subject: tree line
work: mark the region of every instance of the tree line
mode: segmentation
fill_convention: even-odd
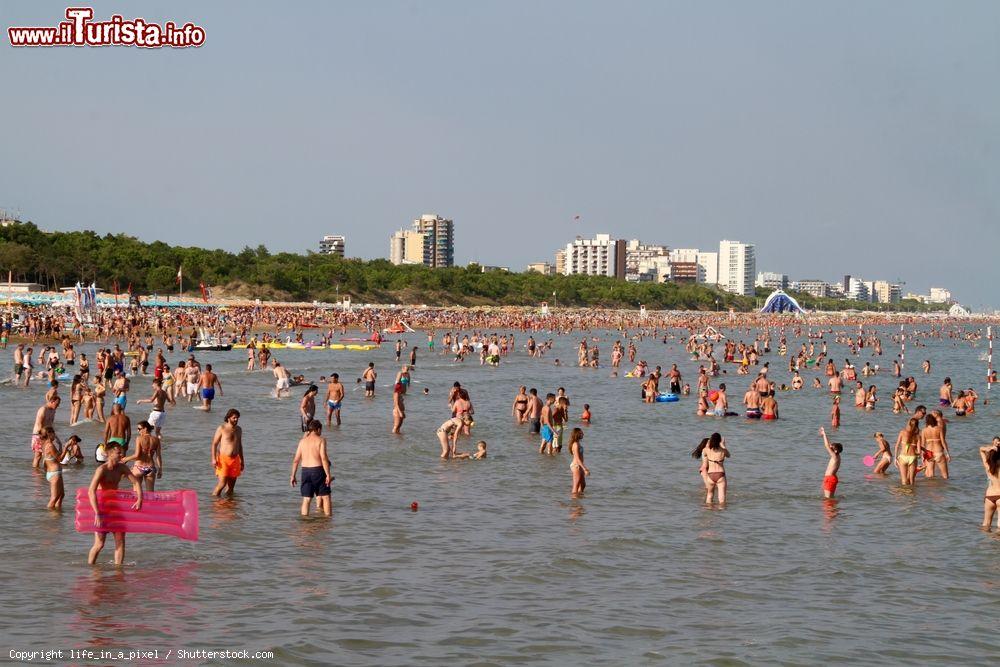
[[[30,222],[0,228],[0,271],[10,271],[17,282],[37,282],[53,290],[81,281],[111,292],[116,284],[123,294],[130,285],[135,294],[177,294],[176,272],[182,267],[186,293],[197,297],[201,283],[220,293],[269,299],[330,302],[349,295],[355,302],[402,303],[426,303],[430,305],[533,305],[546,301],[555,306],[632,308],[702,310],[750,310],[762,301],[758,298],[738,296],[702,285],[670,283],[629,283],[608,277],[547,275],[536,273],[483,272],[478,265],[433,269],[420,265],[394,265],[384,259],[365,260],[318,254],[272,253],[264,246],[244,247],[240,252],[170,245],[160,241],[146,242],[125,234],[99,235],[93,231],[43,232]],[[831,310],[858,307],[856,302],[814,299],[805,294],[794,294],[804,307]],[[924,303],[902,303],[900,310],[923,310]]]

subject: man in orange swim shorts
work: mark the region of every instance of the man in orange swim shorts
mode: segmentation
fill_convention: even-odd
[[[213,492],[213,496],[221,496],[222,490],[226,488],[227,496],[232,497],[236,480],[242,473],[245,467],[242,443],[242,430],[238,423],[240,416],[239,410],[230,409],[226,414],[223,424],[218,427],[213,437],[211,445],[211,459],[219,480]]]

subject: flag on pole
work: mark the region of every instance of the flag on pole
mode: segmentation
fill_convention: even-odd
[[[202,295],[203,301],[207,303],[208,301],[208,291],[204,283],[202,282],[200,283],[199,283]]]
[[[179,266],[178,271],[176,275],[176,282],[181,285],[182,277],[182,266]]]

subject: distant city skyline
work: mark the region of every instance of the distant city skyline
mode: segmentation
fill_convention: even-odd
[[[902,291],[926,294],[941,286],[971,308],[998,307],[1000,227],[1000,90],[992,84],[1000,73],[1000,3],[969,1],[960,6],[916,0],[901,11],[896,4],[634,2],[625,10],[612,4],[554,1],[530,6],[513,3],[302,3],[248,12],[244,3],[134,3],[127,12],[154,21],[193,20],[206,29],[206,45],[196,49],[147,51],[131,48],[14,49],[4,41],[0,75],[6,84],[4,161],[0,162],[0,206],[45,229],[85,229],[232,250],[263,244],[275,251],[312,251],[327,233],[347,236],[348,256],[386,257],[386,238],[422,212],[437,211],[456,222],[455,264],[473,261],[522,270],[529,262],[553,262],[553,251],[574,237],[604,233],[682,248],[713,248],[724,237],[754,242],[757,270],[834,282],[847,272],[867,280],[906,281]],[[4,25],[54,25],[67,4],[41,1],[0,6]],[[255,41],[261,20],[289,40]],[[123,10],[118,3],[93,2],[98,19]],[[421,41],[419,50],[409,47],[418,35],[448,36]]]

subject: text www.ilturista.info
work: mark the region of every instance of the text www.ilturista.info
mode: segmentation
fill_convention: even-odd
[[[113,15],[110,20],[93,22],[93,9],[89,7],[68,7],[65,12],[66,21],[60,22],[57,26],[43,27],[8,27],[8,34],[11,45],[15,47],[96,46],[134,46],[146,48],[170,47],[175,48],[199,47],[205,43],[205,29],[189,22],[180,27],[170,20],[164,24],[148,23],[142,18],[127,20],[120,15]]]

